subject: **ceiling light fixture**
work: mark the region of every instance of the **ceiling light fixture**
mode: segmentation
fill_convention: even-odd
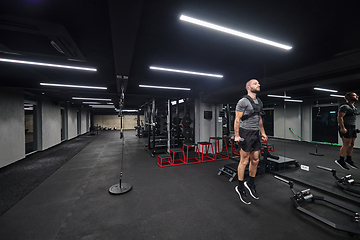
[[[187,91],[191,90],[190,88],[186,88],[172,87],[159,86],[145,85],[139,85],[139,87],[148,88],[152,88],[165,89],[180,90],[187,90]]]
[[[111,99],[107,99],[93,98],[86,98],[76,97],[72,97],[72,99],[77,100],[83,100],[98,101],[113,101]]]
[[[44,66],[51,67],[62,68],[73,69],[80,70],[93,71],[97,71],[97,69],[93,68],[78,67],[74,66],[62,65],[52,64],[37,62],[26,61],[18,60],[8,59],[0,58],[0,61],[4,62],[15,63],[25,64],[32,65]]]
[[[269,97],[284,98],[288,99],[292,97],[289,96],[286,96],[276,95],[266,95]]]
[[[339,92],[336,90],[327,89],[315,87],[314,90],[324,91],[331,92]]]
[[[96,102],[83,102],[83,104],[100,104],[102,103]]]
[[[47,86],[62,87],[78,88],[82,88],[95,89],[106,89],[104,90],[108,89],[105,87],[101,87],[89,86],[73,85],[60,84],[44,83],[40,83],[40,85]]]
[[[331,94],[330,96],[334,97],[338,97],[342,98],[346,97],[343,95],[339,95]]]
[[[303,100],[299,100],[289,99],[284,99],[284,101],[291,102],[303,102]]]
[[[222,76],[224,75],[213,74],[197,72],[188,71],[184,70],[180,70],[174,69],[164,68],[152,66],[150,66],[150,69],[154,70],[167,71],[181,73],[197,75],[213,77],[220,78],[224,77]]]
[[[89,105],[90,107],[95,108],[116,108],[112,105]]]
[[[265,39],[254,36],[241,32],[227,28],[210,23],[193,18],[183,15],[181,15],[180,20],[181,20],[195,24],[205,27],[209,28],[223,32],[234,35],[244,38],[259,42],[270,45],[287,50],[293,49],[292,48],[292,47]]]
[[[138,110],[122,110],[122,112],[138,112]]]

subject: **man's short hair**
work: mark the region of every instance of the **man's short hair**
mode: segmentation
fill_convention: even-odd
[[[250,86],[250,82],[254,80],[257,80],[255,79],[251,79],[247,81],[245,87],[246,91],[247,89],[247,87]]]
[[[350,100],[349,99],[352,95],[353,94],[355,93],[353,92],[347,92],[344,97],[346,100]]]

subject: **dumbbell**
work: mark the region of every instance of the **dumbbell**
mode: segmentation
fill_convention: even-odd
[[[357,133],[360,133],[360,129],[355,129],[356,134]]]
[[[244,138],[240,138],[238,142],[241,143],[242,143],[246,140]],[[235,136],[232,136],[231,139],[234,143],[235,141]]]

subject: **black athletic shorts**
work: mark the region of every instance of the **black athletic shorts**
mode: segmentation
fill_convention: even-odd
[[[245,139],[245,141],[240,145],[242,150],[246,152],[256,151],[261,150],[261,142],[259,132],[259,130],[249,130],[241,128],[240,127],[239,132],[240,137]]]
[[[357,137],[356,128],[355,130],[355,125],[344,125],[347,130],[348,131],[344,134],[340,132],[340,126],[338,126],[338,129],[340,137],[343,138],[341,137],[348,138],[355,138]]]

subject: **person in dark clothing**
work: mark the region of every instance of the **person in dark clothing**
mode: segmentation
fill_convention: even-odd
[[[235,189],[239,196],[241,201],[246,204],[251,204],[251,201],[247,197],[245,189],[246,188],[254,199],[260,199],[256,191],[254,180],[256,175],[261,147],[260,132],[261,134],[262,140],[267,141],[267,136],[265,133],[261,116],[263,112],[262,109],[263,105],[260,99],[256,97],[256,93],[260,91],[260,83],[255,79],[251,79],[246,84],[247,95],[239,100],[236,106],[236,112],[234,124],[235,138],[235,142],[239,142],[241,138],[245,138],[240,151],[240,161],[238,167],[238,185]],[[249,170],[249,179],[244,183],[244,175],[245,169],[250,159]],[[240,119],[242,120],[240,125]]]
[[[340,159],[334,161],[342,168],[346,170],[350,170],[349,167],[356,169],[357,168],[352,159],[353,146],[354,146],[357,133],[355,125],[356,121],[356,118],[359,114],[355,105],[353,104],[358,100],[359,96],[353,92],[347,92],[345,96],[346,103],[341,105],[339,108],[337,119],[339,125],[338,130],[339,128],[339,134],[342,139],[343,144],[340,150]],[[346,160],[344,159],[346,155]]]

